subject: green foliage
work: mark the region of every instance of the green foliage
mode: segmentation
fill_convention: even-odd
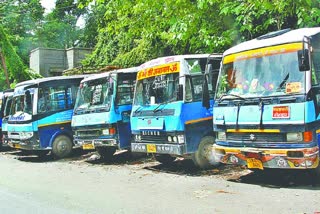
[[[10,82],[11,83],[15,82],[19,82],[30,79],[31,77],[29,76],[25,66],[20,58],[14,50],[14,49],[7,37],[6,33],[4,31],[2,26],[0,24],[0,42],[1,52],[4,57],[7,69]],[[0,89],[6,89],[7,87],[5,84],[4,78],[3,80],[1,77],[0,82]],[[1,66],[1,71],[3,74],[5,77],[4,73],[3,66]]]

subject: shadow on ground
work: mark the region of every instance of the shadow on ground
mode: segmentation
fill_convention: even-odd
[[[268,169],[261,171],[255,171],[242,176],[230,178],[227,180],[234,182],[250,184],[258,185],[266,187],[275,188],[296,188],[311,189],[315,189],[320,190],[320,177],[316,177],[312,171],[302,170],[296,170],[274,169]]]
[[[152,161],[152,159],[144,154],[132,154],[131,152],[127,151],[121,151],[117,152],[113,155],[109,157],[101,158],[98,153],[94,152],[86,154],[82,157],[86,158],[86,162],[91,164],[110,165],[122,165],[126,164],[129,165],[144,164],[148,162]]]
[[[82,159],[82,155],[86,154],[87,152],[84,151],[79,149],[75,149],[70,156],[71,157],[61,159],[57,159],[53,157],[53,155],[49,151],[47,155],[43,155],[39,156],[29,151],[14,150],[2,151],[0,152],[3,154],[12,155],[16,156],[14,158],[20,161],[35,163],[41,163],[46,162],[57,161],[61,162],[77,160]]]

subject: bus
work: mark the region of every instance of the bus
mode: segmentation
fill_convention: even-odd
[[[101,158],[106,159],[111,158],[117,149],[126,150],[130,150],[131,142],[130,116],[137,72],[137,68],[133,67],[133,68],[115,70],[101,74],[97,74],[83,80],[80,85],[72,119],[72,124],[74,143],[76,147],[80,147],[84,150],[96,150],[99,154]]]
[[[141,65],[138,72],[133,106],[131,114],[131,126],[133,137],[131,148],[133,152],[152,154],[156,160],[164,164],[170,164],[178,157],[192,158],[195,165],[201,168],[206,168],[216,164],[215,160],[210,160],[212,148],[214,142],[212,122],[214,90],[222,57],[222,54],[193,54],[191,55],[180,55],[157,58]],[[203,89],[208,88],[208,96],[204,96]],[[206,72],[206,65],[208,68]]]
[[[71,126],[71,119],[76,98],[76,95],[80,81],[85,77],[81,75],[77,76],[65,76],[42,78],[34,80],[30,80],[17,84],[14,90],[11,108],[7,126],[8,134],[8,143],[10,147],[30,152],[36,155],[41,156],[47,155],[51,151],[55,158],[63,158],[68,156],[72,152],[73,142]]]
[[[214,125],[214,131],[216,135],[216,143],[214,150],[217,158],[223,163],[229,164],[244,165],[251,169],[262,170],[266,168],[291,169],[316,169],[311,171],[319,172],[320,106],[320,28],[286,29],[268,33],[250,41],[244,42],[229,49],[224,52],[222,66],[220,71],[215,100]]]
[[[7,122],[11,104],[13,92],[13,89],[9,89],[5,91],[0,93],[0,139],[0,148],[8,146],[7,145]]]

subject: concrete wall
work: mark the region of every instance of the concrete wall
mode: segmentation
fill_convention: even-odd
[[[30,68],[45,77],[56,76],[62,75],[63,70],[70,69],[76,67],[81,66],[81,62],[86,56],[86,55],[91,53],[93,49],[83,48],[71,48],[66,50],[64,49],[39,48],[38,48],[31,51],[30,56]]]

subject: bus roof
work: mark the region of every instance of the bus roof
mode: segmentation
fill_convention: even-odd
[[[252,40],[247,41],[239,44],[225,51],[223,55],[225,56],[231,54],[240,52],[248,50],[256,49],[265,47],[272,46],[289,43],[298,42],[302,42],[305,36],[310,37],[319,33],[320,33],[320,27],[316,27],[314,28],[302,28],[293,30],[287,29],[282,30],[269,33],[261,36]]]
[[[139,66],[139,70],[150,67],[158,65],[165,64],[170,62],[179,61],[183,59],[201,58],[215,57],[222,57],[222,54],[190,54],[188,55],[177,55],[161,57],[155,59],[149,60],[151,61],[146,62]]]
[[[111,74],[120,73],[134,73],[138,71],[137,68],[138,67],[130,67],[132,68],[119,69],[106,72],[100,74],[96,74],[92,75],[89,77],[82,80],[81,82],[91,81],[91,80],[107,77],[111,75]]]
[[[71,79],[84,78],[88,76],[89,75],[75,75],[71,76],[59,76],[49,77],[41,78],[30,80],[24,81],[16,84],[16,87],[18,87],[26,85],[30,85],[37,84],[50,81],[62,80]]]

